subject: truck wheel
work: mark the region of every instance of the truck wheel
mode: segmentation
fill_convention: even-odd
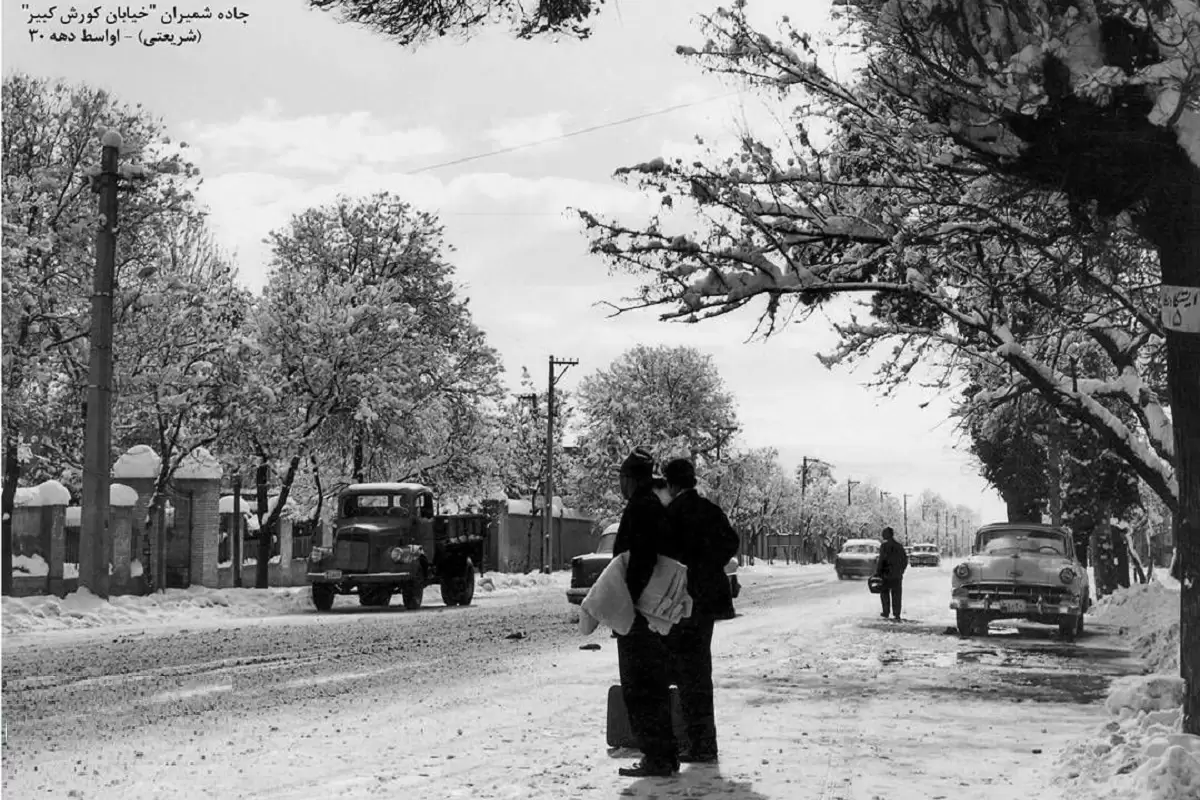
[[[312,600],[315,607],[318,611],[329,611],[332,607],[336,593],[333,586],[329,584],[315,583],[312,586]]]
[[[421,607],[423,598],[424,584],[420,580],[407,583],[403,585],[401,591],[404,607],[408,610],[416,610]]]
[[[441,593],[443,601],[446,606],[452,606],[459,605],[466,606],[470,605],[473,599],[475,588],[475,570],[472,562],[468,559],[465,563],[461,572],[453,577],[448,576],[441,581]]]

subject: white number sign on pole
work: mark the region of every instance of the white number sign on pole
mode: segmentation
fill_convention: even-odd
[[[1161,316],[1164,327],[1179,332],[1200,334],[1200,287],[1184,287],[1163,285],[1161,289]]]

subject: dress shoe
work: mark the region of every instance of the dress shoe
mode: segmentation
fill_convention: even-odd
[[[679,758],[680,762],[685,763],[697,763],[710,764],[718,762],[718,754],[714,752],[698,752],[684,751]]]
[[[644,759],[631,766],[619,768],[619,775],[627,777],[670,777],[678,771],[678,765],[669,763],[649,761]]]

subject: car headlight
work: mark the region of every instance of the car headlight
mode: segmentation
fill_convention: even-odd
[[[314,547],[310,550],[309,561],[316,563],[323,559],[329,551],[325,548],[319,547]]]
[[[964,579],[968,577],[970,573],[970,569],[968,565],[964,563],[961,563],[954,568],[954,575],[960,579]]]
[[[1062,569],[1058,575],[1063,584],[1070,584],[1075,579],[1076,575],[1075,571],[1072,568],[1068,567]]]
[[[390,556],[393,561],[397,562],[401,561],[405,554],[405,550],[400,547],[393,547],[390,551]]]

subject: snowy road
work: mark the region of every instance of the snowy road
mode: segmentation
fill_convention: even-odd
[[[675,781],[618,779],[623,753],[608,754],[604,741],[604,696],[616,675],[615,643],[601,632],[583,639],[558,588],[505,598],[483,597],[469,609],[359,609],[174,629],[72,632],[4,639],[5,797],[352,798],[414,793],[427,798],[531,798],[718,795],[738,799],[1007,798],[1038,795],[1051,754],[1105,715],[1097,704],[1111,676],[1137,670],[1107,636],[1092,631],[1075,645],[1058,642],[1050,629],[999,630],[985,639],[962,639],[950,633],[946,570],[913,570],[905,584],[905,622],[880,621],[875,600],[860,581],[838,582],[827,568],[775,566],[745,570],[739,618],[718,624],[715,649],[722,765],[686,768]],[[599,651],[579,650],[586,641],[602,645]]]

